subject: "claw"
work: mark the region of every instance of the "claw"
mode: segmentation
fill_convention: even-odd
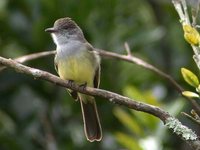
[[[68,83],[71,87],[74,82],[73,80],[72,80],[68,80]]]
[[[79,85],[79,87],[82,89],[80,90],[85,90],[85,89],[87,86],[87,82],[83,82],[85,83]]]

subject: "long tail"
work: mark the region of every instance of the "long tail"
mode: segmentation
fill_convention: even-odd
[[[83,115],[84,129],[87,140],[91,141],[89,142],[100,141],[102,138],[102,133],[101,126],[97,109],[95,99],[94,101],[94,97],[88,96],[89,98],[89,100],[82,99],[81,96],[80,99],[82,114]]]

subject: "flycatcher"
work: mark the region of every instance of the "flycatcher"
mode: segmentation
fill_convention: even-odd
[[[100,59],[97,53],[95,53],[93,48],[87,41],[84,36],[82,31],[76,23],[70,18],[66,17],[67,18],[62,18],[55,21],[53,28],[48,28],[44,31],[51,33],[53,40],[57,47],[56,49],[57,53],[54,60],[56,69],[61,79],[72,81],[80,85],[86,85],[92,87],[98,88],[100,80]],[[71,96],[76,100],[80,101],[83,119],[84,125],[84,129],[87,140],[91,142],[96,141],[100,141],[102,138],[102,131],[96,104],[94,97],[76,92],[68,89]]]

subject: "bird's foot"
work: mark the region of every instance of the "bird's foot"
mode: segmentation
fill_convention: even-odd
[[[85,89],[87,86],[87,82],[83,82],[85,83],[79,85],[79,87],[82,89],[80,90],[85,90]]]
[[[74,81],[72,80],[68,80],[68,83],[70,87],[73,85]]]

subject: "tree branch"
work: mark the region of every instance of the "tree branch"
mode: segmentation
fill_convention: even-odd
[[[146,112],[151,114],[159,118],[165,123],[165,121],[169,116],[169,114],[163,111],[157,107],[150,105],[134,101],[131,99],[112,92],[106,91],[105,90],[88,87],[87,87],[84,89],[74,83],[70,84],[68,82],[61,79],[59,77],[49,73],[48,72],[33,68],[23,65],[15,61],[15,60],[3,58],[4,57],[0,57],[0,64],[2,64],[8,67],[15,69],[15,71],[21,73],[31,75],[35,79],[37,78],[45,80],[60,86],[64,87],[83,93],[95,96],[99,96],[110,100],[112,102],[117,104],[126,106],[126,107],[134,109],[140,111]]]
[[[174,88],[175,86],[175,88],[181,95],[184,90],[171,76],[165,73],[154,66],[139,58],[135,56],[131,55],[123,55],[107,51],[106,50],[96,49],[99,53],[101,56],[113,58],[117,58],[117,59],[126,61],[132,63],[136,64],[153,72],[162,77],[171,83]],[[199,115],[200,113],[200,107],[196,101],[188,97],[184,97],[190,101],[193,106],[196,111],[197,111]]]
[[[154,66],[143,60],[142,59],[132,55],[130,51],[130,49],[127,43],[125,44],[126,50],[128,55],[123,55],[100,49],[97,48],[95,49],[99,55],[103,56],[104,57],[114,58],[125,61],[131,63],[137,64],[137,65],[149,70],[157,74],[165,79],[170,82],[181,95],[183,90],[184,92],[184,89],[169,75],[160,70]],[[48,51],[35,53],[22,56],[14,59],[16,61],[22,63],[32,60],[44,57],[49,55],[53,55],[57,53],[56,52],[55,50],[51,51]],[[189,100],[198,114],[200,114],[200,107],[196,101],[190,98],[186,97],[185,98]],[[0,66],[0,71],[4,70],[7,67],[5,66]]]
[[[115,58],[126,61],[132,63],[137,64],[137,65],[147,69],[151,71],[168,80],[176,89],[178,91],[181,93],[183,89],[175,80],[171,78],[171,76],[163,72],[154,66],[135,56],[131,55],[132,56],[128,55],[123,55],[115,53],[100,49],[97,49],[97,50],[101,56],[113,58]]]
[[[36,59],[51,55],[53,55],[57,52],[55,51],[43,51],[45,52],[41,52],[25,55],[14,59],[14,60],[20,63],[22,63]],[[0,71],[4,70],[6,67],[7,66],[0,66]]]
[[[44,71],[26,66],[19,63],[14,60],[1,57],[0,58],[0,64],[13,68],[16,71],[20,73],[26,74],[31,76],[35,79],[40,79],[45,80],[54,84],[67,88],[83,93],[90,95],[103,97],[104,98],[115,104],[122,105],[135,110],[145,112],[150,114],[158,118],[163,121],[164,124],[175,133],[185,141],[192,147],[197,150],[200,150],[200,142],[198,139],[196,134],[190,129],[180,123],[177,119],[172,116],[167,112],[158,107],[140,102],[134,100],[112,92],[101,89],[91,88],[92,87],[87,87],[84,89],[77,85],[73,83],[69,83],[68,81],[63,80],[56,76],[45,71]]]

